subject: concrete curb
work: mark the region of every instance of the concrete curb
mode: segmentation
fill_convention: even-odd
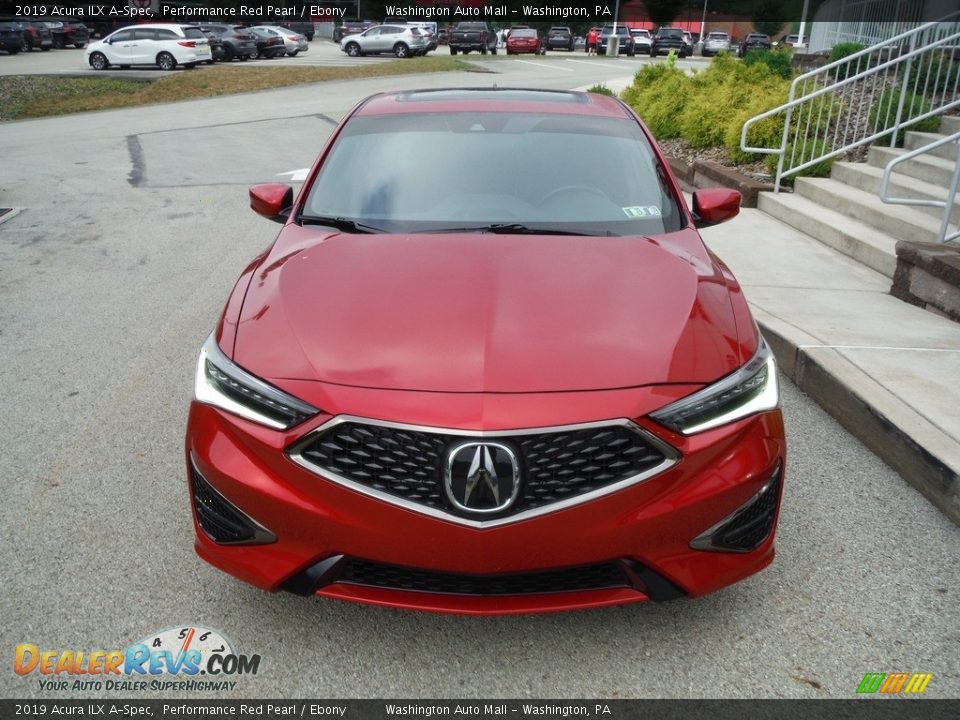
[[[960,463],[951,462],[948,458],[957,456],[956,442],[879,384],[835,349],[826,346],[792,325],[754,308],[754,314],[778,361],[781,371],[861,442],[897,472],[956,524],[960,527]]]

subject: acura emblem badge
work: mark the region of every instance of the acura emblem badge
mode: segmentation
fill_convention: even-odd
[[[518,496],[520,487],[520,473],[516,453],[506,445],[494,442],[465,442],[451,448],[448,453],[444,476],[446,494],[453,506],[459,510],[479,514],[488,514],[501,512],[511,506]]]

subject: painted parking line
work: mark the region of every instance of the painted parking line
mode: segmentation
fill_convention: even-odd
[[[553,64],[543,63],[516,59],[515,62],[520,63],[537,66],[544,67],[551,69],[558,70],[566,72],[574,72],[574,69],[566,68]]]

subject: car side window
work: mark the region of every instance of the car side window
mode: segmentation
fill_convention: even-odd
[[[175,31],[168,29],[158,29],[156,32],[157,38],[158,40],[177,39],[179,38]]]
[[[123,42],[132,40],[134,38],[134,34],[133,30],[123,30],[116,33],[111,37],[111,42]]]
[[[371,28],[363,34],[367,37],[372,37],[380,35],[381,31],[380,26],[375,28]]]
[[[401,33],[403,29],[395,26],[384,26],[382,30],[382,34],[387,35],[393,35]]]
[[[138,40],[157,40],[157,31],[153,29],[135,29],[134,32],[133,39]]]

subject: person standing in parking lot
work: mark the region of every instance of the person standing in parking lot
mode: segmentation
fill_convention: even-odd
[[[586,39],[586,51],[588,55],[595,55],[597,52],[597,45],[599,34],[597,28],[593,27],[587,32]]]

